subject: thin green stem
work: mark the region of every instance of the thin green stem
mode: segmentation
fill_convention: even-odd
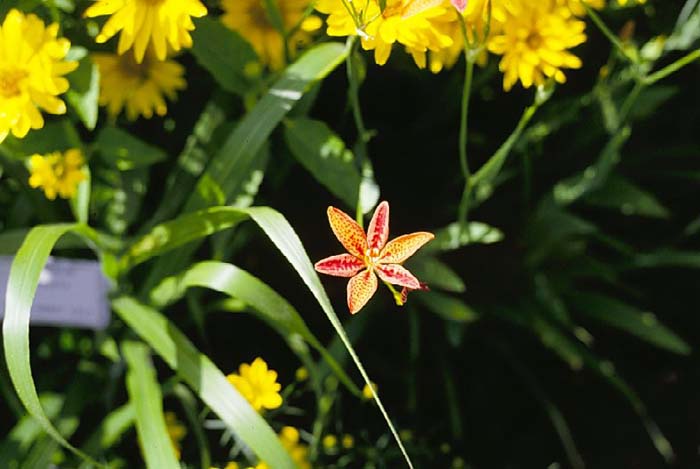
[[[587,14],[598,28],[607,38],[620,52],[623,56],[633,63],[637,63],[637,58],[630,54],[628,50],[620,40],[608,27],[603,21],[595,10],[589,6],[586,0],[580,1],[586,10]]]
[[[395,302],[397,306],[402,306],[405,304],[402,296],[400,292],[397,291],[393,285],[383,280],[382,279],[383,282],[391,292],[394,298]]]
[[[691,52],[660,70],[644,78],[642,82],[646,85],[651,85],[665,78],[689,64],[700,58],[700,49]]]
[[[471,194],[471,173],[469,165],[467,152],[468,138],[468,129],[469,107],[472,89],[475,54],[471,47],[465,23],[462,18],[460,25],[464,46],[465,72],[461,104],[460,128],[459,133],[459,157],[462,174],[464,181],[464,185],[461,198],[458,209],[458,220],[461,232],[465,232]]]
[[[645,80],[638,80],[629,95],[625,99],[620,109],[618,120],[618,130],[624,127],[634,104],[639,96],[642,90],[647,86]]]
[[[349,85],[349,99],[354,121],[358,134],[355,155],[357,168],[362,174],[365,160],[368,157],[367,152],[367,144],[371,137],[371,133],[367,131],[363,120],[359,97],[360,80],[355,66],[353,62],[358,43],[355,36],[348,37],[348,46],[349,52],[346,58],[346,68]],[[356,206],[356,219],[357,223],[363,226],[363,219],[362,206],[360,202],[360,191],[358,188],[358,200]]]

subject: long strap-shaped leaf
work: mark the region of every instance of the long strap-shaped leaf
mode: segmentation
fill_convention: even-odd
[[[335,359],[310,330],[297,310],[284,298],[262,281],[244,270],[232,264],[214,261],[205,261],[194,265],[177,277],[168,277],[151,294],[151,300],[158,304],[169,303],[182,296],[187,289],[193,287],[208,288],[239,299],[254,308],[264,320],[283,332],[285,336],[294,335],[300,336],[321,355],[338,377],[349,390],[359,396],[361,392],[343,370]]]
[[[69,224],[61,224],[35,227],[29,233],[16,255],[11,267],[5,298],[5,316],[3,322],[3,343],[8,370],[17,394],[28,413],[34,417],[48,434],[63,446],[77,455],[97,466],[103,467],[85,454],[68,443],[53,425],[44,412],[40,403],[31,371],[29,341],[29,324],[30,312],[40,275],[57,240],[67,232],[77,229],[79,225]]]
[[[333,308],[329,299],[297,234],[283,215],[269,207],[236,208],[232,207],[215,207],[186,215],[191,220],[201,217],[204,221],[215,214],[220,223],[216,229],[224,229],[227,224],[223,222],[227,215],[237,221],[242,213],[254,220],[295,269],[315,298],[338,334],[372,393],[375,400],[409,466],[413,466],[400,438],[379,397],[370,384],[370,380],[345,331]],[[152,243],[147,240],[157,232],[163,232],[161,224],[134,245],[138,247],[138,256],[128,251],[120,263],[126,267],[145,261],[152,256],[159,255],[180,245],[175,237],[167,236],[149,252],[148,248]],[[201,238],[213,233],[212,229],[200,232]],[[212,227],[207,222],[200,220],[197,225]],[[172,224],[178,223],[178,219],[169,223]]]
[[[158,469],[179,468],[179,463],[174,450],[173,444],[168,436],[167,427],[163,414],[162,395],[151,360],[150,351],[145,344],[133,341],[127,341],[122,344],[122,351],[128,367],[126,381],[130,402],[134,405],[136,427],[141,445],[141,450],[149,469]]]
[[[297,467],[280,443],[278,437],[269,425],[250,405],[228,381],[225,376],[208,357],[199,352],[196,348],[180,330],[159,312],[129,297],[117,297],[113,302],[113,308],[119,315],[144,341],[148,343],[173,370],[177,372],[188,385],[192,387],[199,396],[262,460],[275,469],[292,469]]]

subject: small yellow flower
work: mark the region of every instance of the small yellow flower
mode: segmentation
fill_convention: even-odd
[[[343,0],[319,0],[316,6],[317,10],[328,15],[327,22],[327,34],[331,36],[347,36],[360,35],[363,49],[374,51],[375,62],[383,66],[388,60],[394,43],[402,44],[410,51],[419,66],[425,66],[420,61],[427,51],[438,51],[453,44],[452,39],[440,31],[437,23],[450,7],[449,1],[437,0],[387,0],[385,9],[381,11],[378,1],[370,0],[363,2],[343,2]],[[352,5],[363,24],[358,28],[353,17],[346,8],[346,4]]]
[[[349,434],[345,434],[342,439],[342,445],[344,449],[350,449],[354,447],[355,443],[354,437],[353,436]]]
[[[173,446],[177,459],[180,459],[181,453],[181,447],[180,443],[187,433],[186,427],[181,424],[173,412],[165,412],[164,416],[165,418],[167,431]]]
[[[285,44],[283,38],[271,21],[264,0],[222,0],[221,5],[224,11],[221,20],[227,27],[240,33],[253,47],[262,62],[274,70],[280,70],[285,65]],[[278,0],[277,4],[284,29],[287,33],[298,25],[299,27],[288,39],[289,51],[293,57],[299,47],[310,42],[309,32],[319,29],[322,21],[314,15],[304,19],[304,13],[309,3],[309,0]]]
[[[227,376],[228,381],[241,393],[256,411],[260,411],[264,409],[274,409],[280,407],[283,401],[280,394],[281,386],[277,381],[277,372],[268,369],[268,365],[262,358],[258,357],[250,364],[242,364],[240,365],[238,374],[234,373]]]
[[[239,469],[239,465],[235,462],[230,462],[223,468],[226,469]]]
[[[323,437],[322,442],[323,447],[327,450],[331,450],[335,448],[338,444],[338,440],[336,436],[331,434],[330,434]]]
[[[580,68],[582,64],[580,59],[568,51],[586,41],[585,23],[572,16],[569,10],[558,5],[556,0],[543,0],[534,2],[530,0],[507,0],[493,10],[493,18],[497,32],[491,37],[488,47],[490,51],[503,56],[498,67],[504,74],[503,87],[507,92],[519,80],[525,88],[542,85],[547,79],[552,78],[561,84],[567,80],[562,70],[563,68],[575,69]]]
[[[86,177],[82,170],[84,163],[81,151],[77,149],[69,149],[64,153],[56,152],[45,155],[36,154],[31,156],[29,162],[30,175],[29,184],[32,188],[42,188],[47,199],[54,200],[58,194],[61,198],[70,199],[75,194],[78,186]]]
[[[618,5],[623,7],[628,5],[628,3],[632,6],[636,5],[637,4],[645,4],[647,0],[617,0]]]
[[[57,37],[59,29],[57,22],[47,27],[40,18],[33,14],[26,15],[13,8],[6,16],[0,28],[0,143],[11,133],[21,139],[32,129],[41,129],[44,125],[44,120],[39,109],[51,114],[64,114],[66,110],[65,102],[56,97],[69,89],[69,81],[62,76],[76,69],[79,63],[64,61],[65,57],[70,47],[70,42],[66,39]]]
[[[148,54],[141,63],[137,63],[131,55],[120,56],[115,54],[101,53],[93,53],[92,58],[99,68],[101,77],[99,102],[102,106],[106,106],[110,116],[117,117],[125,107],[127,119],[134,121],[140,116],[150,118],[155,114],[163,117],[167,112],[166,98],[174,101],[178,91],[186,88],[186,82],[184,78],[184,67],[175,61],[160,61]]]
[[[196,29],[191,17],[202,17],[207,14],[207,10],[200,0],[98,0],[87,9],[84,15],[89,18],[111,15],[96,38],[97,43],[104,43],[120,32],[118,51],[120,56],[133,47],[135,60],[139,63],[143,61],[148,46],[152,45],[158,60],[165,60],[169,49],[176,51],[193,46],[190,31]]]
[[[311,469],[311,465],[308,458],[308,447],[300,442],[300,436],[299,432],[296,428],[289,426],[284,426],[279,433],[279,438],[282,445],[287,451],[293,461],[299,469]],[[270,469],[270,467],[264,462],[259,462],[254,469]]]
[[[309,373],[306,367],[300,367],[296,370],[295,375],[295,377],[297,381],[301,382],[306,381],[309,377]]]
[[[363,388],[362,393],[364,399],[369,400],[373,399],[373,395],[369,385],[365,384]],[[376,384],[374,382],[370,382],[373,390],[374,390],[376,394],[378,392],[378,388]]]

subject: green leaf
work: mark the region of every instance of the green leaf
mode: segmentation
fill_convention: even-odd
[[[317,350],[344,384],[357,396],[362,393],[309,329],[297,310],[276,292],[263,282],[249,273],[231,264],[213,261],[207,261],[196,264],[179,276],[165,279],[151,294],[151,301],[157,306],[165,305],[182,296],[186,289],[193,287],[208,288],[241,300],[255,309],[265,321],[277,328],[286,339],[293,343],[295,335],[301,336],[306,342]]]
[[[50,421],[44,412],[38,397],[31,370],[29,344],[29,319],[31,307],[38,284],[39,277],[56,242],[61,236],[72,230],[76,230],[79,226],[71,224],[37,226],[30,231],[13,260],[7,285],[5,301],[5,316],[3,322],[3,344],[8,371],[18,396],[29,414],[33,416],[47,433],[60,444],[81,458],[88,460],[98,466],[102,466],[68,443]]]
[[[243,95],[250,90],[255,74],[250,74],[251,68],[259,75],[261,68],[256,54],[250,44],[237,33],[228,28],[219,20],[205,17],[195,20],[196,29],[192,31],[193,43],[192,52],[199,64],[209,71],[217,82],[223,89],[236,94]]]
[[[147,234],[134,243],[120,260],[121,268],[125,270],[170,250],[236,225],[247,218],[246,211],[230,207],[213,207],[205,210],[183,215],[172,221],[156,226]]]
[[[285,132],[285,139],[292,153],[305,169],[309,172],[332,193],[344,202],[349,207],[355,207],[357,203],[360,184],[362,179],[353,154],[344,143],[325,123],[316,120],[300,118],[300,119],[286,121]],[[373,207],[363,207],[364,214]]]
[[[70,120],[66,119],[47,122],[40,132],[29,132],[24,138],[20,139],[10,136],[2,143],[8,147],[10,151],[20,158],[24,158],[36,154],[45,154],[57,151],[64,151],[73,148],[81,148],[82,143],[79,135]]]
[[[455,271],[450,267],[438,259],[432,256],[420,255],[408,261],[409,270],[417,276],[422,281],[426,282],[432,288],[439,288],[450,292],[461,293],[465,291],[466,287],[463,281]]]
[[[572,295],[572,306],[586,315],[636,336],[645,341],[678,354],[689,355],[692,348],[683,340],[659,322],[654,314],[640,310],[619,300],[599,294],[580,292]]]
[[[301,56],[297,61],[285,69],[281,77],[267,93],[243,119],[223,143],[220,149],[212,159],[204,175],[200,179],[195,192],[190,198],[186,206],[186,211],[192,211],[210,205],[206,196],[211,186],[220,187],[227,203],[242,192],[244,186],[256,163],[256,158],[260,150],[281,120],[312,85],[326,76],[342,62],[348,52],[344,45],[336,43],[326,43],[314,47]]]
[[[465,230],[462,231],[459,223],[456,222],[435,231],[435,239],[425,246],[422,252],[441,251],[448,251],[455,250],[470,244],[490,244],[500,242],[504,236],[502,231],[496,228],[481,222],[469,222]]]
[[[586,194],[602,186],[612,171],[620,161],[620,152],[622,148],[627,141],[631,133],[629,128],[625,127],[615,134],[601,152],[597,161],[578,174],[570,177],[559,182],[554,186],[553,193],[554,199],[558,204],[567,205],[576,201]]]
[[[13,466],[18,467],[20,462],[29,450],[31,446],[37,439],[45,434],[39,422],[29,415],[25,415],[19,419],[17,423],[4,438],[0,445],[0,460],[9,467]],[[64,402],[64,396],[51,393],[43,393],[39,398],[42,406],[48,418],[53,419],[57,419]]]
[[[224,122],[226,115],[221,102],[222,98],[216,96],[208,102],[194,126],[192,133],[187,139],[185,146],[178,158],[175,167],[168,175],[165,192],[157,211],[153,216],[149,228],[175,215],[178,208],[182,206],[204,170],[210,159],[210,154],[207,149],[216,131]]]
[[[431,292],[422,292],[416,293],[413,297],[422,304],[425,308],[447,320],[465,323],[473,322],[477,320],[479,316],[475,311],[458,298],[444,294],[430,291]]]
[[[70,87],[66,95],[67,100],[87,129],[93,130],[97,123],[99,106],[98,105],[100,82],[100,76],[98,66],[91,61],[87,51],[85,51],[77,69],[67,76],[70,83]],[[75,46],[73,49],[84,49]]]
[[[123,235],[132,223],[138,217],[147,188],[149,177],[147,169],[142,168],[126,171],[101,167],[95,172],[93,180],[92,195],[94,211],[99,214],[102,222],[114,235]]]
[[[136,428],[140,442],[140,448],[149,469],[178,468],[179,464],[173,445],[169,437],[163,413],[162,394],[151,359],[149,349],[144,343],[125,341],[122,345],[122,350],[128,369],[126,377],[127,390],[129,395],[129,399],[134,408]]]
[[[126,324],[134,330],[199,396],[230,428],[243,441],[262,459],[274,468],[291,469],[296,467],[280,443],[278,437],[268,424],[227,380],[225,376],[208,357],[200,353],[183,333],[159,312],[140,303],[131,297],[117,297],[113,302],[113,308]]]
[[[671,249],[666,249],[635,256],[633,263],[633,267],[646,268],[673,267],[678,267],[696,269],[700,269],[700,252],[688,251],[683,251]]]
[[[103,161],[123,172],[137,168],[146,167],[166,159],[167,155],[162,149],[146,143],[128,132],[113,126],[107,126],[102,128],[96,140],[95,144]]]
[[[654,218],[668,218],[670,214],[667,208],[662,205],[654,195],[649,192],[642,189],[625,178],[618,176],[611,176],[601,187],[588,193],[584,198],[585,202],[592,205],[619,210],[623,215],[635,215],[646,216]]]
[[[135,413],[134,406],[130,402],[110,412],[107,416],[103,418],[99,425],[93,432],[82,448],[84,452],[94,454],[108,449],[114,446],[119,441],[123,434],[133,426],[135,422]],[[88,463],[84,462],[79,467],[79,469],[87,469],[91,467]]]
[[[85,175],[85,179],[79,183],[76,193],[70,200],[70,205],[76,219],[79,223],[88,224],[91,189],[91,174],[89,166],[85,165],[82,169],[83,174]]]

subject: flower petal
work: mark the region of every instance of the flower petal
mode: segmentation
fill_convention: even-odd
[[[419,280],[405,268],[397,264],[386,264],[384,265],[376,265],[375,267],[377,275],[383,280],[389,283],[406,287],[410,289],[421,289],[421,284]]]
[[[341,277],[352,277],[365,267],[364,262],[353,255],[347,254],[341,254],[322,259],[315,264],[316,271],[329,275]]]
[[[367,248],[367,239],[363,229],[349,216],[342,211],[334,207],[328,207],[327,211],[329,222],[333,231],[337,238],[349,253],[357,257],[363,257]]]
[[[351,314],[355,314],[366,304],[376,291],[378,283],[377,277],[373,271],[368,269],[353,277],[349,280],[347,288],[347,302]]]
[[[367,240],[368,248],[372,249],[375,248],[381,250],[384,246],[388,238],[389,230],[389,202],[383,201],[376,208],[367,230]]]
[[[416,232],[409,234],[400,236],[394,239],[387,244],[382,251],[379,260],[379,264],[398,264],[403,262],[415,253],[421,247],[428,242],[434,239],[434,234],[427,232]]]

